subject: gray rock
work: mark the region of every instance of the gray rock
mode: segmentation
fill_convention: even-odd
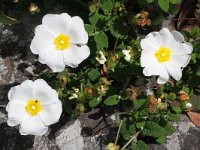
[[[84,141],[82,136],[81,135],[81,125],[79,120],[71,120],[63,126],[60,130],[55,133],[55,137],[56,143],[58,146],[60,150],[82,150],[84,146]]]
[[[181,120],[180,122],[173,123],[176,128],[176,132],[172,135],[168,137],[166,143],[162,145],[150,144],[149,145],[149,149],[152,150],[199,150],[200,148],[200,129],[193,124],[186,115],[182,115]]]

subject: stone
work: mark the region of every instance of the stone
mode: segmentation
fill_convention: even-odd
[[[149,144],[149,150],[199,150],[200,148],[200,129],[193,124],[186,115],[182,115],[181,120],[180,122],[173,123],[176,128],[176,132],[172,135],[168,137],[166,143],[161,145],[153,144]]]
[[[58,146],[60,150],[82,150],[84,146],[84,141],[82,136],[81,135],[81,125],[79,120],[78,119],[76,120],[72,120],[68,122],[59,130],[55,133],[55,139],[56,143]]]

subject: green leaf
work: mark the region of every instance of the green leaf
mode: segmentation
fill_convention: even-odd
[[[168,0],[171,2],[169,3],[176,4],[181,3],[182,0]]]
[[[145,122],[137,122],[136,125],[137,128],[143,128],[145,124]]]
[[[139,141],[133,141],[132,144],[132,150],[147,150],[148,148],[146,144],[147,143],[145,143],[141,140],[137,140]]]
[[[102,0],[101,4],[101,8],[104,12],[104,14],[107,14],[111,12],[113,8],[113,4],[114,5],[112,0]]]
[[[102,97],[96,97],[92,98],[89,102],[89,106],[91,107],[95,107],[101,103],[102,99]]]
[[[100,50],[103,48],[108,48],[108,39],[107,35],[103,32],[99,32],[98,34],[95,34],[94,39],[95,40],[97,49]]]
[[[157,143],[161,144],[165,143],[166,139],[165,135],[163,135],[158,138],[156,140]]]
[[[169,0],[158,0],[158,3],[160,7],[164,12],[168,12],[169,8]]]
[[[135,100],[134,100],[133,104],[136,109],[138,109],[142,106],[144,105],[147,100],[145,99],[137,99]]]
[[[92,69],[88,72],[88,76],[91,81],[95,81],[96,79],[100,77],[101,74],[100,73],[97,69]]]
[[[18,21],[13,18],[12,18],[1,13],[0,14],[0,23],[7,24],[15,24],[20,23]]]
[[[54,7],[55,5],[56,0],[43,0],[44,5],[45,9],[49,10],[50,9]]]
[[[95,32],[95,27],[89,24],[86,24],[84,25],[85,29],[89,35],[90,36],[94,34]]]
[[[127,118],[123,118],[123,122],[121,126],[120,133],[122,135],[123,139],[128,140],[129,140],[130,136],[129,133],[128,120]]]
[[[182,111],[180,107],[174,106],[172,107],[171,107],[174,112],[178,114],[180,114]]]
[[[180,114],[169,113],[168,115],[168,119],[171,121],[180,121],[181,117]]]
[[[190,90],[187,86],[183,85],[182,89],[185,93],[189,93]]]
[[[165,135],[165,130],[159,125],[155,122],[149,121],[147,121],[145,125],[143,131],[142,129],[142,133],[145,137],[146,136],[157,138],[161,137]]]
[[[170,93],[166,95],[166,99],[170,100],[171,101],[175,101],[176,99],[176,94],[171,92]]]
[[[175,4],[171,4],[169,10],[170,13],[174,15],[175,15],[179,12],[180,8],[180,6]]]
[[[111,96],[105,99],[104,102],[105,105],[111,106],[115,105],[119,103],[118,95],[114,95],[112,96]]]
[[[99,13],[94,13],[93,15],[89,17],[89,21],[94,27],[96,25],[101,16]]]
[[[172,135],[175,131],[176,130],[174,126],[170,123],[168,121],[167,125],[164,126],[165,132],[166,137],[167,136]]]

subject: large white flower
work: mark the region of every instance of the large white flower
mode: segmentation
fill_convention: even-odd
[[[83,20],[79,17],[78,16],[72,17],[67,14],[67,13],[63,13],[59,15],[55,14],[48,14],[44,16],[42,20],[42,24],[36,27],[35,31],[35,35],[31,43],[30,47],[31,51],[35,54],[39,54],[39,61],[44,64],[46,64],[55,72],[59,72],[64,70],[65,66],[66,65],[74,68],[76,67],[84,60],[89,56],[90,52],[89,48],[86,44],[88,41],[88,35],[86,31],[85,30]]]
[[[182,76],[182,70],[189,62],[191,57],[190,54],[191,54],[193,49],[191,44],[187,42],[184,41],[184,38],[182,34],[176,31],[174,31],[170,32],[167,28],[164,28],[158,32],[154,32],[150,33],[143,39],[141,41],[142,52],[141,57],[141,66],[144,67],[143,72],[145,76],[159,75],[158,76],[157,82],[160,84],[164,84],[168,81],[170,76],[174,78],[176,80],[180,80]]]
[[[8,117],[7,124],[10,126],[15,126],[20,125],[19,130],[22,135],[29,135],[27,134],[36,135],[42,135],[46,133],[49,125],[56,123],[59,119],[62,112],[62,106],[60,100],[58,99],[58,95],[56,91],[49,86],[43,79],[38,79],[33,82],[34,81],[28,80],[24,81],[22,84],[11,88],[8,94],[9,103],[8,104],[6,108],[6,110],[8,113]]]

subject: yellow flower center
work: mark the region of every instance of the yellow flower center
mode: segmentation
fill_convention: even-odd
[[[54,39],[54,43],[55,45],[57,50],[61,51],[65,49],[69,48],[70,41],[70,37],[66,35],[62,34],[60,34]]]
[[[155,56],[156,57],[158,62],[163,63],[163,62],[170,61],[171,50],[165,47],[162,47],[162,46],[156,51]]]
[[[31,116],[32,116],[32,117],[37,115],[38,113],[42,111],[42,108],[39,100],[38,100],[30,99],[32,100],[28,100],[27,105],[25,107],[26,112]]]

